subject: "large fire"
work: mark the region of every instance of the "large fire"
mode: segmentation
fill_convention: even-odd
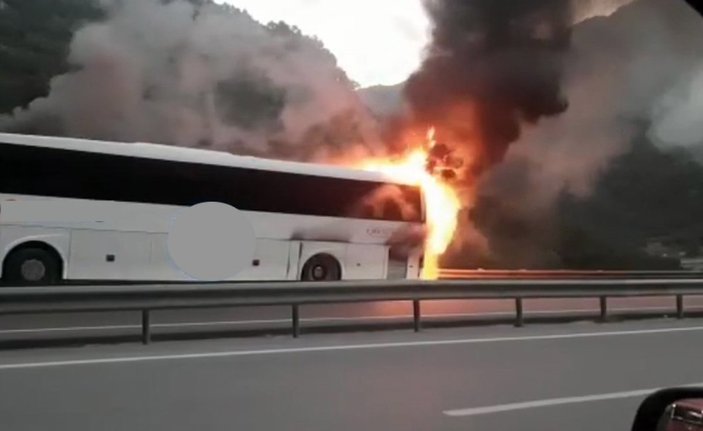
[[[458,216],[461,206],[459,195],[446,177],[438,174],[427,166],[431,158],[430,153],[436,146],[435,131],[433,127],[428,131],[426,142],[407,152],[404,156],[395,158],[367,160],[361,164],[362,169],[381,172],[393,178],[421,186],[424,196],[428,233],[425,246],[425,260],[422,278],[427,279],[436,279],[439,275],[439,258],[447,249],[451,243],[455,232],[457,228]]]

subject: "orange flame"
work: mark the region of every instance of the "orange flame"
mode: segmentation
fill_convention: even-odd
[[[424,145],[409,152],[403,157],[390,159],[376,160],[369,160],[361,165],[362,169],[380,172],[398,180],[415,184],[421,187],[424,195],[428,234],[425,246],[425,260],[422,278],[427,279],[437,279],[439,275],[439,258],[449,247],[453,239],[458,223],[458,215],[462,205],[458,194],[452,186],[441,178],[433,175],[427,169],[427,162],[429,155],[429,151],[435,144],[435,128],[430,128],[427,133],[427,141]]]

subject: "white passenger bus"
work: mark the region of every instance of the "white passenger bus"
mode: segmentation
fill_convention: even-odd
[[[204,202],[221,202],[237,208],[249,219],[256,236],[255,259],[232,280],[348,280],[417,278],[422,275],[422,242],[407,244],[393,242],[396,234],[423,228],[424,216],[422,193],[419,187],[394,181],[381,174],[314,164],[296,163],[240,156],[219,152],[140,143],[120,143],[6,134],[0,134],[0,256],[2,281],[13,284],[46,284],[83,280],[170,281],[192,281],[172,260],[167,247],[168,229],[176,211]],[[40,208],[28,213],[25,208]]]

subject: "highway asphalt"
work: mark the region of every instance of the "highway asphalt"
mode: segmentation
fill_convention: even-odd
[[[665,386],[703,383],[703,319],[661,320],[599,324],[586,322],[555,325],[532,325],[521,329],[505,326],[437,329],[416,334],[406,331],[310,335],[296,340],[283,336],[279,337],[156,343],[148,347],[134,344],[4,351],[0,357],[0,422],[6,431],[151,430],[298,430],[302,431],[329,430],[520,430],[627,431],[638,402],[650,391]]]

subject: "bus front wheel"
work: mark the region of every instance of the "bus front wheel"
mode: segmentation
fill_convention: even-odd
[[[326,254],[320,254],[312,257],[307,261],[303,267],[301,278],[304,281],[337,281],[341,279],[341,268],[337,259],[330,255]]]
[[[49,285],[58,283],[60,279],[61,264],[58,257],[49,251],[39,248],[28,247],[19,249],[11,252],[6,258],[3,269],[3,280],[11,284],[28,285]]]

